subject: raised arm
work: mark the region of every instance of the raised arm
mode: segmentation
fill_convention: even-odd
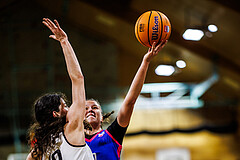
[[[145,80],[145,79],[149,64],[153,57],[155,57],[158,53],[165,45],[167,42],[168,41],[163,41],[165,42],[161,42],[158,46],[154,46],[156,45],[155,42],[152,46],[152,48],[149,48],[148,52],[144,55],[142,62],[133,80],[129,90],[120,109],[120,110],[118,113],[117,120],[120,126],[125,127],[129,124],[133,109],[136,101],[140,93]]]
[[[68,111],[67,117],[68,125],[66,132],[71,131],[69,132],[76,130],[83,130],[83,121],[85,113],[85,96],[84,79],[80,66],[74,51],[70,43],[66,34],[61,28],[57,20],[54,20],[54,24],[50,19],[46,18],[43,18],[43,24],[45,25],[52,31],[53,35],[48,36],[60,42],[64,55],[68,73],[71,80],[72,86],[72,104]]]

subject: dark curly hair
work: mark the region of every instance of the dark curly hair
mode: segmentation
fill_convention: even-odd
[[[65,100],[66,102],[66,96],[62,93],[47,93],[36,100],[33,107],[34,107],[34,114],[35,112],[34,120],[34,124],[30,127],[28,135],[29,143],[31,146],[31,153],[33,158],[39,160],[45,153],[48,157],[50,153],[50,152],[57,147],[59,147],[57,139],[58,138],[60,133],[63,132],[64,125],[66,124],[66,116],[60,117],[53,117],[53,111],[59,111],[59,105],[61,104],[60,100],[61,98]]]

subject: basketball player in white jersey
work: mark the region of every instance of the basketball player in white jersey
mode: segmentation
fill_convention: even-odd
[[[84,127],[83,123],[85,114],[85,97],[84,78],[79,64],[77,58],[65,32],[61,29],[57,21],[55,19],[53,23],[49,18],[43,18],[43,24],[45,25],[52,31],[53,35],[48,36],[58,41],[59,41],[63,50],[69,76],[71,80],[72,86],[72,103],[69,109],[66,105],[65,96],[61,93],[56,93],[46,94],[37,99],[34,105],[35,113],[35,123],[30,127],[29,134],[31,145],[31,151],[28,156],[26,160],[31,160],[35,159],[40,160],[44,160],[48,159],[53,160],[93,160],[93,156],[91,150],[85,142]]]

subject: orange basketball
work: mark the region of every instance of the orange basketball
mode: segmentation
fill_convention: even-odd
[[[147,11],[140,16],[136,22],[135,27],[135,33],[136,37],[141,44],[145,46],[150,47],[152,46],[153,42],[155,42],[158,44],[163,40],[168,40],[170,36],[171,32],[171,25],[169,19],[162,13],[158,11]]]

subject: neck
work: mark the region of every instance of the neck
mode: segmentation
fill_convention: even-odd
[[[92,135],[101,131],[102,130],[101,125],[102,124],[91,124],[90,122],[90,124],[92,128],[92,130],[88,129],[85,131],[87,133],[85,134]]]

